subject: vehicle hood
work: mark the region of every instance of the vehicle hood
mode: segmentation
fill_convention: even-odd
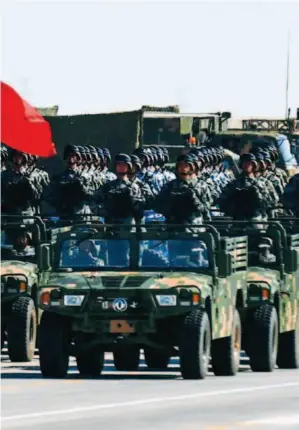
[[[247,282],[257,283],[260,282],[266,283],[270,285],[274,286],[274,284],[279,283],[280,278],[280,274],[279,271],[270,269],[266,269],[262,267],[251,267],[248,269],[247,276]]]
[[[1,264],[0,273],[2,277],[2,275],[17,274],[23,274],[27,276],[27,277],[33,274],[37,273],[38,269],[36,264],[22,261],[13,260],[9,261],[10,260],[6,261],[2,261]]]
[[[210,285],[213,277],[203,274],[180,272],[158,272],[98,272],[73,272],[71,273],[52,273],[48,281],[48,287],[53,287],[73,289],[86,289],[121,288],[142,288],[163,289],[178,286],[193,286],[201,288],[205,285]]]

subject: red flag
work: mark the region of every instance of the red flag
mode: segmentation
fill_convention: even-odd
[[[50,125],[37,110],[28,103],[11,87],[1,81],[1,142],[12,148],[26,153],[43,157],[50,157],[56,155],[56,148],[52,141],[52,135]]]

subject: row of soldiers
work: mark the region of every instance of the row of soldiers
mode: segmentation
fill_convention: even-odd
[[[37,157],[16,151],[7,152],[5,147],[1,146],[2,176],[1,186],[2,192],[2,212],[32,216],[39,213],[42,200],[46,201],[55,211],[56,215],[66,219],[79,215],[92,214],[103,218],[106,223],[138,223],[144,221],[145,214],[151,211],[164,217],[166,222],[178,224],[185,223],[199,223],[210,218],[217,209],[223,213],[236,219],[245,219],[257,217],[266,217],[270,210],[275,210],[285,203],[286,208],[291,199],[289,189],[287,185],[288,179],[284,171],[275,167],[279,155],[276,147],[267,142],[262,146],[260,140],[258,145],[248,154],[242,155],[236,170],[226,165],[226,152],[221,146],[193,147],[176,159],[175,174],[165,167],[170,160],[167,148],[159,146],[142,147],[135,150],[133,154],[118,154],[114,160],[114,173],[109,170],[112,161],[109,149],[90,146],[67,145],[63,154],[67,165],[63,173],[50,178],[46,171],[36,167]],[[285,199],[285,186],[288,191],[288,199]]]

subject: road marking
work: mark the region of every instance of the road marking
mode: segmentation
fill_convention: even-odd
[[[297,415],[289,415],[274,417],[273,416],[250,421],[244,422],[245,425],[255,425],[259,424],[270,425],[281,425],[285,426],[290,425],[294,425],[298,424],[299,426],[299,414],[295,414]]]
[[[135,400],[123,402],[103,404],[99,404],[90,406],[73,408],[69,409],[47,411],[3,417],[1,417],[1,421],[8,421],[29,419],[71,414],[85,412],[107,409],[116,409],[122,407],[131,407],[165,402],[182,401],[204,397],[208,397],[241,393],[246,393],[256,391],[262,391],[292,387],[299,387],[299,382],[297,383],[290,383],[260,386],[227,390],[210,391],[193,394],[188,394],[177,396],[152,398],[140,400]]]

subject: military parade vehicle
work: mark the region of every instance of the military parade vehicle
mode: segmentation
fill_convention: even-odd
[[[8,215],[2,214],[1,221],[2,232],[1,239],[1,319],[2,347],[5,337],[7,341],[9,358],[13,362],[20,362],[31,361],[33,357],[37,338],[37,327],[40,315],[40,311],[38,308],[38,289],[41,282],[44,284],[43,273],[40,269],[40,262],[39,262],[41,242],[46,239],[46,232],[44,223],[38,218]]]
[[[241,233],[247,235],[249,244],[248,255],[247,290],[246,295],[243,299],[245,306],[240,311],[243,332],[242,339],[242,345],[250,359],[250,365],[253,371],[272,371],[277,363],[280,368],[299,368],[299,362],[299,221],[288,217],[284,217],[255,225],[251,222],[219,220],[212,222],[222,235],[237,236]]]
[[[179,356],[182,376],[187,379],[203,379],[207,375],[210,354],[214,375],[235,375],[239,369],[241,340],[240,309],[244,307],[247,287],[247,236],[221,237],[213,226],[208,225],[181,230],[183,226],[147,225],[146,231],[132,230],[132,226],[106,226],[94,222],[51,230],[48,244],[43,246],[41,258],[44,270],[50,272],[50,276],[40,291],[39,302],[43,312],[40,325],[39,349],[40,369],[44,377],[65,377],[68,371],[70,355],[76,357],[78,370],[82,376],[97,376],[101,374],[104,364],[104,352],[109,351],[113,353],[115,366],[118,370],[138,370],[140,349],[143,349],[148,367],[154,369],[165,369],[171,356]]]

